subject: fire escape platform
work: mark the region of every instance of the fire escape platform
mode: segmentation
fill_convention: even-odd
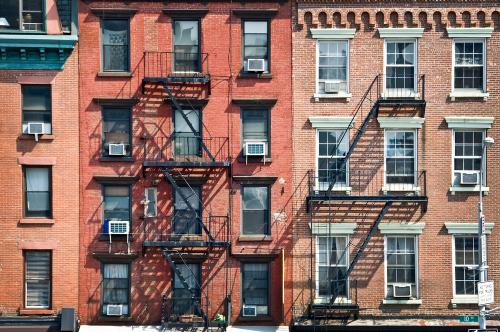
[[[172,74],[168,76],[162,77],[143,77],[143,84],[152,84],[185,83],[206,83],[210,82],[210,76],[198,73],[188,74],[190,75],[179,73],[178,75]]]
[[[221,168],[230,167],[231,163],[228,161],[144,161],[143,164],[144,167],[189,167]]]
[[[391,195],[369,196],[353,196],[347,195],[329,196],[325,194],[312,194],[307,197],[308,200],[312,202],[337,201],[359,201],[382,202],[428,202],[428,197],[419,195]]]
[[[217,247],[221,247],[225,248],[230,246],[230,243],[225,241],[199,241],[191,240],[185,241],[179,240],[173,241],[167,240],[169,241],[144,241],[142,246],[149,247],[171,247],[169,248],[177,247],[175,248],[184,247],[210,248]]]

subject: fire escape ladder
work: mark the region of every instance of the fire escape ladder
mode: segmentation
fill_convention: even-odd
[[[189,201],[189,197],[185,195],[178,185],[176,181],[170,172],[172,171],[165,167],[161,167],[161,171],[170,183],[174,189],[181,197],[190,211],[192,212],[195,217],[197,222],[205,232],[208,237],[210,242],[215,242],[214,238],[211,234],[209,230],[203,222],[201,218],[195,208],[191,205]],[[193,190],[193,195],[197,195],[196,194]],[[179,175],[182,176],[182,175],[179,171]]]

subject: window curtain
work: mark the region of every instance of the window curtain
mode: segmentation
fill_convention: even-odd
[[[103,272],[103,310],[106,314],[107,304],[120,304],[124,305],[123,310],[123,314],[128,314],[129,278],[129,268],[128,264],[105,264]]]
[[[27,201],[27,205],[28,211],[46,211],[50,210],[49,195],[49,168],[26,168],[26,181]]]
[[[244,264],[244,275],[243,286],[244,290],[243,299],[244,304],[248,305],[267,306],[268,302],[268,264]]]

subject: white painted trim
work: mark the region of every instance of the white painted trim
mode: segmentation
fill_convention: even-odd
[[[330,223],[322,222],[320,223],[309,223],[309,226],[313,235],[344,235],[353,234],[357,227],[357,223]]]
[[[416,117],[389,117],[379,116],[377,119],[381,128],[404,129],[421,129],[424,122],[426,118]]]
[[[352,128],[356,120],[352,120],[352,117],[343,117],[321,116],[310,116],[309,121],[313,128],[336,129],[341,129]]]
[[[420,187],[410,184],[387,184],[383,185],[381,190],[386,194],[388,192],[406,192],[419,193],[421,189]]]
[[[401,300],[384,299],[382,303],[384,304],[397,305],[421,305],[423,300],[419,299]]]
[[[424,28],[378,28],[379,34],[381,38],[420,38],[424,32]]]
[[[350,43],[349,39],[343,38],[325,38],[325,42],[329,41],[329,40],[338,42],[345,41],[347,45],[346,50],[347,50],[346,59],[346,86],[347,88],[345,92],[341,92],[335,95],[333,94],[318,94],[319,88],[319,41],[316,42],[315,71],[315,93],[314,95],[315,101],[319,101],[320,98],[336,98],[345,99],[348,101],[350,101],[352,94],[349,93],[350,89],[349,84],[350,77],[349,73],[350,63]]]
[[[383,178],[384,176],[384,181],[382,189],[391,187],[392,188],[396,188],[398,184],[387,184],[387,132],[397,132],[402,131],[400,132],[412,131],[414,134],[414,175],[414,183],[411,185],[410,189],[418,188],[418,175],[417,177],[418,171],[418,129],[384,129],[384,173]],[[403,184],[403,186],[409,184]],[[414,189],[409,191],[415,191]]]
[[[456,234],[465,235],[469,234],[476,235],[478,234],[478,224],[476,223],[462,223],[446,222],[445,225],[449,234]],[[485,233],[490,235],[492,231],[494,226],[494,223],[486,223],[485,228],[486,228]]]
[[[311,28],[310,31],[313,39],[352,39],[356,33],[356,29],[352,29],[346,28],[342,29],[336,28],[321,28],[317,29]]]
[[[493,27],[484,27],[482,28],[472,27],[470,28],[447,28],[447,33],[449,38],[490,38],[493,31]]]
[[[460,42],[474,42],[483,44],[483,82],[482,91],[471,89],[473,90],[463,89],[455,89],[455,43],[457,39],[453,39],[452,46],[452,57],[451,61],[452,65],[451,72],[451,83],[452,91],[449,96],[451,101],[455,101],[455,98],[483,98],[483,100],[487,100],[490,95],[486,92],[487,76],[486,66],[487,62],[486,41],[483,37],[483,39],[458,39],[459,43]]]
[[[414,70],[414,91],[408,91],[408,97],[419,98],[418,89],[418,40],[417,38],[403,39],[405,38],[396,39],[384,39],[383,70],[383,78],[382,92],[381,94],[383,98],[397,97],[397,92],[390,91],[386,88],[387,68],[387,43],[389,42],[404,43],[402,42],[410,43],[414,43],[414,62],[413,66]],[[395,29],[393,28],[381,28],[384,29]]]
[[[476,295],[456,295],[450,300],[451,304],[478,304],[478,296]]]
[[[451,101],[455,101],[456,98],[480,98],[484,100],[484,101],[488,100],[489,96],[489,93],[486,93],[474,90],[468,91],[462,90],[456,90],[448,95]]]
[[[382,223],[378,225],[379,233],[386,235],[415,235],[422,234],[423,230],[425,226],[425,223]]]
[[[454,129],[458,128],[463,129],[490,129],[495,118],[493,117],[458,117],[450,116],[444,118],[448,125],[448,128],[452,128]]]
[[[469,186],[471,187],[463,186],[450,186],[449,191],[450,191],[452,195],[456,193],[454,192],[479,192],[480,190],[479,184],[475,186]],[[489,187],[484,187],[484,185],[482,189],[485,195],[490,191]]]
[[[327,130],[332,130],[338,131],[345,130],[349,124],[352,118],[343,118],[345,119],[349,119],[349,122],[345,123],[344,121],[344,128],[333,128],[330,126],[326,126],[325,128],[321,127],[317,127],[316,131],[315,154],[315,180],[314,187],[315,191],[319,191],[320,187],[319,178],[318,166],[319,154],[319,132],[322,130],[329,131]],[[335,191],[345,191],[350,194],[352,189],[349,185],[350,181],[349,166],[350,162],[347,159],[346,166],[346,183],[342,186],[338,186]],[[347,137],[347,149],[349,148],[350,136],[350,132],[348,130],[340,143],[342,143]],[[337,156],[332,158],[338,158]],[[354,123],[353,119],[352,126]],[[316,118],[321,118],[320,116]],[[327,118],[326,116],[322,118]],[[334,116],[330,118],[335,118]]]
[[[319,100],[320,99],[346,99],[346,101],[350,101],[351,97],[352,99],[352,95],[351,93],[347,93],[341,92],[337,94],[323,94],[315,93],[313,96],[313,97],[317,103]]]

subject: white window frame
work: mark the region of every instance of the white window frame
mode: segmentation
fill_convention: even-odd
[[[323,188],[319,181],[319,131],[340,131],[341,133],[346,130],[348,130],[342,140],[347,139],[347,149],[349,149],[350,143],[350,128],[317,128],[316,131],[315,156],[315,187],[318,192]],[[340,186],[335,185],[332,189],[334,191],[351,191],[350,183],[349,178],[350,174],[349,173],[349,158],[346,163],[346,183]],[[333,157],[337,159],[340,159],[340,157]]]
[[[474,238],[476,242],[478,239],[477,234],[453,234],[452,237],[452,278],[453,294],[453,298],[456,299],[467,299],[476,300],[478,296],[477,294],[457,294],[456,291],[456,275],[455,271],[456,265],[456,252],[455,241],[456,237],[465,237]],[[472,265],[477,268],[479,267],[479,258],[478,256],[478,261],[476,265]],[[478,244],[478,253],[480,249]],[[461,267],[462,265],[458,266]]]
[[[155,187],[146,187],[145,189],[144,202],[143,200],[144,206],[144,217],[156,217],[158,216],[157,203],[157,188]],[[147,213],[148,211],[148,203],[150,203],[148,200],[148,191],[149,191],[152,190],[154,194],[154,213],[151,215]]]
[[[384,235],[384,299],[388,300],[388,292],[387,294],[388,284],[387,270],[388,266],[387,255],[388,250],[387,246],[387,237],[402,237],[406,238],[411,237],[414,239],[415,263],[415,280],[416,298],[410,298],[410,300],[402,300],[405,302],[420,300],[419,283],[419,236],[414,234],[401,234],[388,234]],[[394,299],[389,299],[389,301],[398,301],[400,300]]]
[[[384,132],[384,188],[382,189],[389,191],[409,191],[418,190],[417,186],[418,186],[418,129],[395,129],[385,129]],[[414,156],[413,154],[414,162],[414,181],[412,185],[403,183],[399,184],[388,184],[387,181],[387,142],[388,144],[387,135],[388,132],[414,132]]]
[[[387,43],[414,43],[414,86],[413,91],[409,91],[409,96],[416,95],[418,91],[418,38],[400,39],[391,38],[387,39],[387,37],[384,41],[384,51],[383,60],[384,66],[383,73],[383,95],[387,97],[396,96],[394,97],[402,96],[396,92],[400,89],[395,89],[395,92],[391,92],[391,90],[388,90],[386,86],[387,72]]]
[[[315,295],[315,299],[322,303],[331,300],[327,297],[321,296],[319,294],[319,239],[320,237],[333,239],[331,238],[341,237],[345,238],[346,242],[346,248],[344,249],[346,252],[345,256],[346,266],[347,270],[349,268],[350,256],[349,244],[350,238],[348,234],[333,234],[329,235],[325,234],[319,235],[315,235]],[[350,286],[350,280],[348,275],[346,282],[347,292],[347,297],[337,297],[336,302],[350,303],[350,296],[349,292]],[[329,267],[337,267],[342,265],[333,264],[335,265],[326,265]],[[331,256],[328,254],[328,258]]]
[[[476,129],[472,128],[468,129],[464,128],[459,129],[452,129],[452,142],[451,165],[451,188],[465,188],[469,189],[474,190],[475,187],[479,187],[479,185],[472,187],[470,186],[462,186],[459,184],[455,185],[454,182],[455,170],[454,166],[455,162],[455,132],[483,132],[483,141],[486,136],[486,129]],[[482,160],[481,170],[483,174],[483,179],[482,177],[483,183],[481,184],[483,188],[487,188],[487,156],[485,156],[484,160]],[[470,158],[473,159],[475,158]]]
[[[454,38],[452,44],[452,61],[451,80],[452,94],[457,93],[459,94],[464,93],[464,94],[477,92],[482,93],[486,93],[486,65],[487,61],[486,56],[486,38],[477,38],[473,39],[465,38]],[[473,89],[456,89],[454,79],[455,81],[455,65],[456,67],[455,60],[455,42],[462,43],[482,43],[483,47],[482,48],[483,52],[482,57],[483,55],[483,85],[481,90]]]
[[[350,83],[349,67],[350,61],[350,43],[349,39],[318,39],[316,42],[316,52],[315,75],[315,98],[346,98],[350,99],[351,96],[349,87]],[[337,94],[321,94],[319,91],[319,44],[322,42],[346,42],[347,49],[346,62],[346,91],[342,91]]]

